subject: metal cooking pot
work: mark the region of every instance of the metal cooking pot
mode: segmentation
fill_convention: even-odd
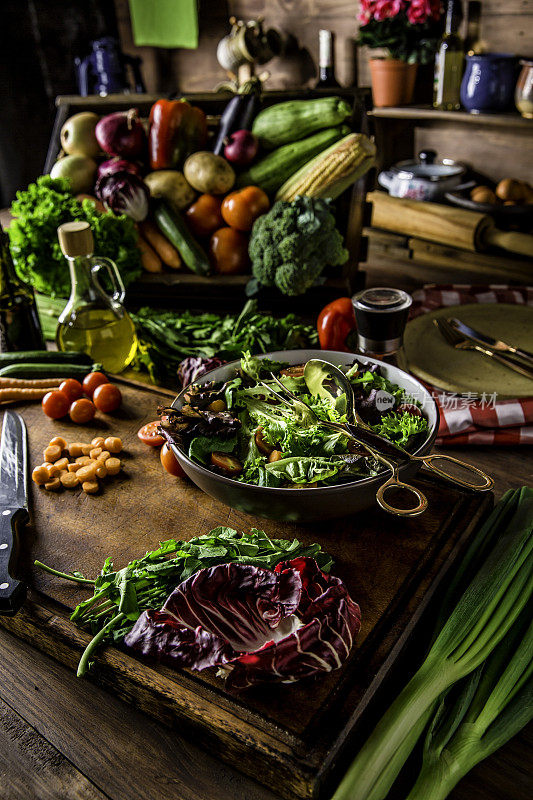
[[[446,192],[450,191],[462,183],[467,169],[465,165],[460,162],[449,159],[436,160],[437,154],[434,150],[421,151],[416,161],[403,161],[393,166],[390,170],[382,171],[378,176],[378,183],[386,188],[391,196],[408,198],[423,201],[442,201]]]

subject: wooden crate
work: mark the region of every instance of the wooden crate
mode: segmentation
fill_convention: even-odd
[[[370,221],[366,201],[367,181],[365,176],[339,197],[336,204],[338,226],[344,236],[350,258],[342,268],[333,268],[325,272],[326,280],[323,285],[311,288],[304,296],[289,298],[274,290],[267,290],[259,297],[261,307],[283,311],[294,310],[314,312],[335,297],[352,293],[361,286],[364,277],[358,271],[358,264],[366,259],[367,240],[362,234],[363,225]],[[228,311],[241,309],[245,299],[245,288],[250,276],[200,276],[187,272],[170,271],[157,274],[145,274],[128,288],[128,304],[134,307],[146,303],[169,308],[186,307],[212,308]],[[50,171],[60,151],[60,131],[65,121],[74,114],[83,111],[93,111],[101,115],[133,107],[138,108],[141,117],[148,117],[150,107],[160,96],[147,94],[121,95],[102,96],[60,96],[56,98],[57,111],[44,169],[46,174]],[[219,117],[232,95],[225,93],[186,94],[188,100],[205,111],[210,129],[216,129]],[[355,131],[369,132],[365,106],[366,93],[355,89],[338,89],[335,93],[352,103],[353,111],[349,123]],[[286,100],[307,99],[331,95],[331,90],[267,91],[263,96],[263,108]]]

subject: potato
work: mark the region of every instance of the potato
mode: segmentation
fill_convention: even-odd
[[[181,211],[190,205],[194,200],[196,196],[196,192],[189,184],[182,173],[176,170],[160,170],[150,173],[145,176],[144,180],[149,189],[151,196],[155,198],[163,198],[169,202],[176,210]]]
[[[521,182],[513,179],[508,178],[506,179],[502,179],[498,184],[495,191],[497,197],[504,201],[511,200],[517,202],[524,200],[524,188]]]
[[[226,160],[222,157],[206,151],[199,151],[189,156],[185,162],[184,169],[185,178],[192,187],[201,193],[216,194],[225,194],[233,187],[235,180],[235,172]]]
[[[489,187],[485,186],[477,186],[471,190],[470,197],[474,202],[483,203],[487,203],[492,204],[496,203],[496,195]]]

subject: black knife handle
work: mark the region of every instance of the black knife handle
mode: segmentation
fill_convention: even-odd
[[[0,511],[0,615],[12,615],[16,613],[24,602],[26,595],[26,585],[12,577],[10,573],[16,554],[20,528],[28,522],[29,518],[28,512],[24,508],[8,507],[2,507]]]

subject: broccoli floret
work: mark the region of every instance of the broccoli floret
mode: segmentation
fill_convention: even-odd
[[[258,219],[253,228],[249,248],[253,274],[259,283],[265,286],[276,286],[283,293],[292,296],[302,294],[317,280],[327,265],[337,266],[346,262],[349,253],[343,246],[342,236],[336,228],[335,218],[331,212],[331,203],[327,200],[297,196],[293,202],[277,201],[269,212]]]

